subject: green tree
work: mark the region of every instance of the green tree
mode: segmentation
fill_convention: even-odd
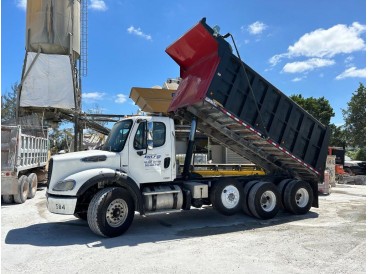
[[[73,129],[71,128],[67,128],[61,129],[55,128],[50,132],[49,137],[52,141],[51,146],[50,144],[52,154],[56,154],[61,150],[71,151],[71,144],[73,137]]]
[[[337,127],[336,125],[332,124],[330,124],[331,132],[330,146],[343,147],[347,146],[346,145],[346,134],[345,129],[341,126]]]
[[[355,156],[355,160],[364,161],[366,161],[366,148],[360,148],[357,152]]]
[[[330,123],[331,118],[335,116],[335,114],[328,100],[323,97],[318,98],[308,97],[310,98],[305,98],[300,94],[296,94],[298,95],[291,95],[290,98],[303,108],[323,124],[325,125],[329,125]]]
[[[366,146],[366,88],[361,82],[359,87],[353,94],[346,110],[343,109],[342,111],[345,123],[346,137],[348,144],[354,147],[365,148]]]
[[[17,90],[19,86],[18,83],[14,83],[11,87],[12,91],[7,93],[3,95],[1,95],[1,122],[4,123],[8,123],[15,122],[16,114],[16,108]]]

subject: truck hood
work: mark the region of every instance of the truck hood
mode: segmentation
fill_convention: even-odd
[[[51,157],[55,160],[53,161],[63,161],[68,160],[66,161],[73,160],[80,160],[87,157],[100,156],[105,156],[108,158],[114,157],[118,154],[114,152],[105,151],[101,150],[85,150],[87,151],[72,152],[70,153],[55,155]]]
[[[53,161],[52,171],[49,186],[51,187],[57,182],[63,180],[71,175],[87,170],[99,169],[104,168],[108,168],[113,170],[120,169],[120,153],[98,150],[90,150],[86,151],[76,152],[59,155],[55,155],[52,157]]]

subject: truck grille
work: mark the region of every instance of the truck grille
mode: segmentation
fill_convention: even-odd
[[[48,170],[47,185],[47,190],[49,187],[49,185],[51,178],[53,166],[53,161],[52,157],[49,161]]]

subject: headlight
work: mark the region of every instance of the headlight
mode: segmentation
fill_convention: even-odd
[[[69,180],[64,180],[56,183],[56,184],[53,188],[54,191],[68,191],[74,189],[75,185],[76,185],[76,181],[71,179],[67,179]]]

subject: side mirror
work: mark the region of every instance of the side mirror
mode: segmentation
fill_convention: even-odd
[[[152,150],[153,148],[153,123],[154,122],[151,121],[147,122],[147,148],[148,150]]]

